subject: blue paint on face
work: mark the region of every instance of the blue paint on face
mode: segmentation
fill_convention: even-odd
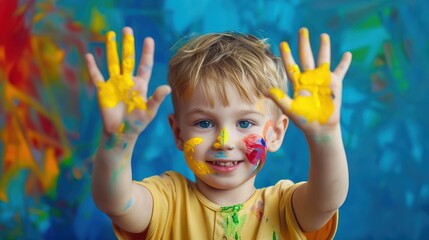
[[[227,158],[227,157],[223,151],[219,151],[221,152],[217,152],[214,157],[217,158]]]

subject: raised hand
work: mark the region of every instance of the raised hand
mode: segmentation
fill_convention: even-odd
[[[170,93],[171,89],[168,85],[159,86],[155,91],[152,97],[147,98],[147,92],[153,66],[154,50],[155,46],[152,38],[145,38],[144,44],[137,75],[133,76],[135,64],[135,56],[133,31],[130,27],[125,27],[122,32],[123,36],[122,59],[122,66],[120,65],[115,33],[111,31],[107,33],[106,38],[107,59],[109,78],[106,82],[96,64],[92,54],[86,54],[86,64],[92,81],[96,87],[100,106],[104,133],[108,135],[121,134],[133,135],[138,136],[145,128],[155,116],[159,107],[166,95]]]
[[[346,52],[343,56],[340,62],[333,72],[330,71],[330,60],[331,56],[330,41],[329,35],[323,33],[320,38],[320,47],[316,67],[310,44],[308,30],[302,27],[299,32],[299,57],[302,69],[302,73],[291,53],[288,43],[283,41],[280,45],[280,52],[286,71],[288,78],[292,85],[294,93],[293,99],[279,89],[274,88],[267,93],[267,97],[271,98],[294,123],[306,133],[313,133],[324,129],[328,129],[339,125],[342,93],[342,81],[350,65],[352,56],[350,52]]]

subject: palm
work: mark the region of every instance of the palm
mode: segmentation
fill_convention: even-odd
[[[105,107],[101,108],[101,115],[105,132],[110,133],[122,132],[121,127],[125,128],[126,132],[133,133],[139,133],[148,125],[152,118],[149,114],[149,111],[143,110],[136,108],[132,111],[128,113],[128,106],[122,101],[112,107]],[[143,81],[135,76],[133,81],[137,83]],[[141,94],[143,100],[146,101],[146,92],[142,93]],[[131,91],[135,91],[134,87]]]
[[[120,133],[137,135],[141,133],[154,117],[161,103],[170,90],[169,86],[161,86],[156,89],[152,98],[147,99],[147,91],[152,69],[154,50],[154,44],[152,39],[146,39],[145,42],[137,76],[133,77],[134,65],[135,61],[133,32],[131,28],[123,28],[122,72],[120,67],[115,36],[114,32],[109,32],[106,37],[107,57],[108,68],[110,77],[106,82],[96,65],[93,56],[89,53],[86,58],[88,69],[92,80],[98,91],[98,97],[100,106],[104,132],[110,135]]]
[[[305,132],[309,133],[331,128],[339,125],[341,104],[342,86],[342,82],[345,74],[350,64],[351,56],[349,53],[344,54],[343,58],[337,67],[332,73],[330,70],[330,47],[329,36],[324,33],[321,37],[321,44],[316,68],[309,41],[308,33],[307,29],[300,29],[299,42],[299,55],[303,72],[298,66],[293,58],[288,44],[284,41],[280,46],[280,50],[288,78],[290,81],[294,91],[293,99],[278,90],[270,91],[273,93],[268,95],[275,101],[286,115],[300,128]]]

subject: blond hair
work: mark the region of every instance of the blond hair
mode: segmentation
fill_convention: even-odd
[[[252,103],[264,97],[263,93],[273,87],[287,91],[286,75],[281,60],[272,53],[270,49],[270,45],[266,43],[266,39],[259,39],[251,35],[232,32],[214,33],[193,37],[177,50],[176,54],[171,59],[169,65],[168,78],[168,82],[172,89],[173,104],[176,105],[176,101],[187,101],[199,84],[211,107],[214,105],[214,99],[219,99],[224,106],[228,106],[229,104],[226,88],[230,86],[224,83],[228,80],[236,89],[244,101]]]

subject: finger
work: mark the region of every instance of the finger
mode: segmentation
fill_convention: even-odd
[[[162,85],[164,86],[159,86],[155,91],[153,95],[147,102],[147,107],[150,112],[154,114],[157,112],[159,107],[164,100],[167,95],[171,92],[171,90],[170,86],[166,85]]]
[[[129,27],[125,27],[123,30],[123,35],[122,56],[122,67],[123,75],[128,76],[132,76],[133,74],[134,69],[135,65],[135,46],[134,42],[133,30]]]
[[[324,33],[320,37],[320,47],[318,57],[318,61],[317,65],[319,66],[326,63],[329,65],[331,61],[330,59],[331,55],[331,52],[330,39],[329,35]]]
[[[265,96],[273,100],[276,104],[282,111],[285,115],[290,116],[291,111],[291,107],[292,99],[281,90],[276,88],[271,88],[267,93],[266,91]]]
[[[295,79],[295,74],[299,74],[300,72],[299,68],[296,63],[293,57],[288,43],[286,42],[281,42],[279,49],[282,60],[283,63],[286,70],[286,73],[289,80],[293,83],[295,82],[296,78]]]
[[[348,70],[352,60],[352,54],[349,52],[345,52],[347,53],[344,53],[340,62],[334,71],[334,75],[335,74],[341,79],[343,79],[345,75]]]
[[[114,76],[116,76],[120,74],[120,67],[119,62],[118,51],[115,32],[111,31],[109,31],[106,36],[107,59],[107,64],[110,78]]]
[[[103,78],[102,74],[97,66],[93,55],[89,53],[88,52],[85,56],[85,60],[88,72],[89,72],[90,78],[94,85],[97,86],[102,82],[104,82],[104,78]]]
[[[149,37],[145,38],[141,57],[139,65],[138,70],[137,76],[140,77],[145,81],[149,81],[152,71],[154,59],[154,54],[155,44],[153,39]]]
[[[315,65],[314,59],[310,44],[309,36],[309,32],[307,28],[301,28],[299,31],[299,55],[301,66],[303,71],[314,69]]]

